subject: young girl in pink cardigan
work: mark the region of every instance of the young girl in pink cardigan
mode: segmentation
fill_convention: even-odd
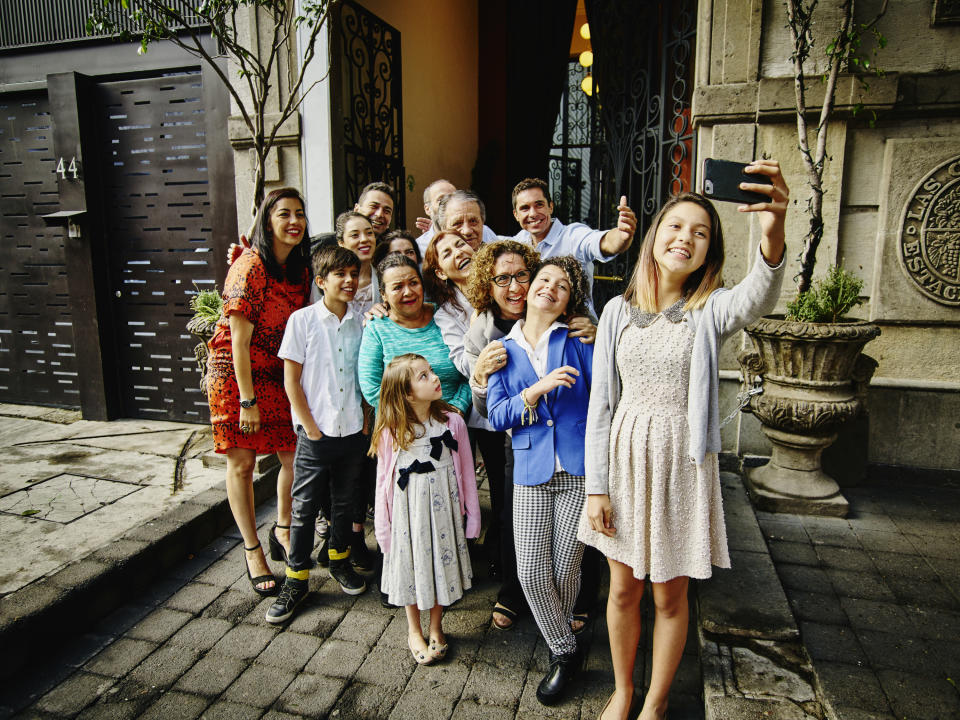
[[[384,554],[381,587],[393,605],[405,606],[408,625],[408,645],[417,664],[428,664],[445,657],[448,647],[442,628],[443,608],[460,599],[472,583],[472,572],[466,539],[479,536],[480,516],[472,454],[464,420],[452,406],[442,400],[441,382],[422,355],[405,354],[394,357],[384,371],[372,447],[378,457],[375,508],[375,533]],[[423,637],[419,610],[430,610],[429,645]]]

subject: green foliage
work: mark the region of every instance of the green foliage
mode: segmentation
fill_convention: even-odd
[[[837,322],[842,318],[854,307],[861,305],[864,301],[859,297],[863,287],[863,281],[840,266],[836,265],[830,267],[825,277],[819,280],[808,290],[799,294],[797,298],[787,306],[787,320],[806,322]]]
[[[195,313],[194,318],[209,323],[214,323],[220,318],[223,303],[221,295],[216,290],[202,290],[192,297],[190,301],[190,307]]]

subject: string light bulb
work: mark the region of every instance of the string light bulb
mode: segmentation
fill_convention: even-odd
[[[579,63],[582,67],[587,68],[591,67],[594,61],[593,53],[589,50],[584,50],[579,56]]]
[[[588,73],[582,80],[580,86],[583,92],[588,96],[592,96],[594,88],[592,75]]]
[[[585,23],[580,26],[579,32],[580,36],[585,40],[590,40],[591,36],[590,35],[589,23]]]

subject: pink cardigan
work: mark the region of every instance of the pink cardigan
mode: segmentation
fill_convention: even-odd
[[[461,515],[466,514],[466,538],[475,538],[479,536],[480,526],[480,513],[472,452],[465,422],[459,414],[451,412],[447,417],[446,425],[459,445],[452,455],[458,485]],[[378,459],[377,470],[375,507],[375,536],[383,552],[389,552],[391,532],[393,493],[397,457],[390,432],[382,432],[378,443],[377,454]]]

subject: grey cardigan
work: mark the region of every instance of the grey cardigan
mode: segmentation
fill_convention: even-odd
[[[492,310],[488,309],[473,319],[464,338],[464,351],[463,356],[469,371],[468,378],[472,392],[474,409],[484,417],[487,417],[486,396],[486,387],[480,387],[473,384],[472,379],[473,373],[479,354],[487,344],[495,340],[500,340],[506,335],[494,324],[494,314]]]
[[[688,392],[688,419],[691,461],[702,465],[707,453],[719,453],[721,449],[718,400],[720,347],[727,338],[758,318],[772,311],[778,299],[786,262],[782,260],[775,268],[768,265],[758,248],[753,266],[742,282],[731,289],[718,289],[710,295],[703,307],[687,313],[686,318],[691,324],[694,335]],[[609,301],[603,311],[598,328],[593,363],[593,378],[587,420],[585,462],[587,494],[608,494],[610,426],[622,392],[616,360],[616,351],[621,333],[629,323],[629,311],[620,295]]]

